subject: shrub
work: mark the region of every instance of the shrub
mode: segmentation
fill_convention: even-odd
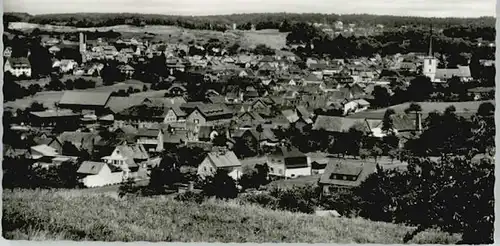
[[[194,202],[199,204],[203,202],[205,199],[204,195],[203,194],[190,191],[185,191],[187,192],[177,194],[174,199],[178,201],[189,202]]]
[[[275,197],[267,193],[255,193],[253,194],[249,193],[251,194],[246,194],[241,197],[241,202],[246,203],[257,204],[267,208],[274,209],[278,209],[278,199]]]
[[[219,171],[212,177],[207,177],[203,186],[203,194],[207,196],[214,196],[220,199],[229,199],[236,198],[238,194],[238,189],[234,180],[224,171]]]

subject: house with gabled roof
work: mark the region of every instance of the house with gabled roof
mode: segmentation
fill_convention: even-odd
[[[95,111],[99,111],[104,109],[111,96],[111,92],[97,92],[75,91],[65,91],[62,97],[59,102],[58,107],[63,108],[71,109],[77,111],[88,110]]]
[[[307,77],[303,78],[302,83],[304,85],[319,85],[323,83],[323,80],[321,79],[317,76],[313,74],[309,74]]]
[[[131,78],[133,75],[135,71],[135,69],[131,66],[127,64],[123,65],[121,65],[117,66],[117,67],[121,74],[125,75],[126,78]]]
[[[269,175],[279,178],[295,178],[303,176],[307,176],[311,175],[311,167],[310,158],[306,155],[294,147],[281,146],[276,148],[274,152],[268,155],[268,159],[267,163],[269,167]]]
[[[10,72],[13,76],[18,77],[22,75],[29,77],[31,77],[32,69],[31,70],[31,65],[28,59],[24,57],[16,58],[10,57],[5,61],[4,68],[4,72]]]
[[[232,133],[231,136],[235,141],[244,141],[243,143],[247,144],[247,139],[251,139],[251,143],[255,143],[255,149],[259,146],[276,146],[279,144],[279,140],[274,133],[273,130],[267,127],[262,127],[262,131],[258,132],[256,127],[252,127],[247,129],[240,129]]]
[[[247,111],[238,115],[238,120],[240,124],[240,126],[256,126],[265,122],[265,120],[260,114],[256,112],[251,112]]]
[[[63,147],[65,142],[68,142],[75,146],[78,150],[82,151],[86,151],[90,154],[94,153],[96,143],[100,141],[102,138],[98,133],[94,132],[62,132],[58,137],[59,142],[63,144]]]
[[[373,130],[381,123],[381,120],[359,119],[348,118],[335,116],[318,115],[311,129],[316,131],[323,130],[330,134],[341,134],[349,131],[352,127],[356,127],[357,129],[367,133],[372,134]]]
[[[198,175],[202,178],[206,178],[214,175],[217,171],[222,170],[226,171],[230,177],[237,181],[241,177],[242,173],[241,166],[242,168],[241,162],[233,152],[225,149],[218,149],[220,150],[215,150],[207,154],[206,158],[202,161],[198,167]]]
[[[334,188],[350,188],[359,186],[369,175],[376,172],[376,163],[372,162],[355,160],[349,160],[330,160],[326,167],[324,172],[321,177],[319,183],[324,193],[328,193]]]
[[[185,121],[201,125],[214,125],[228,123],[233,117],[233,113],[226,105],[222,104],[210,104],[200,103],[195,106],[189,112]]]
[[[32,126],[39,127],[65,126],[72,126],[76,128],[70,130],[76,130],[79,124],[74,124],[75,122],[78,123],[82,115],[80,113],[76,113],[71,110],[59,110],[49,110],[33,112],[29,112],[30,119],[30,123]]]
[[[82,182],[84,186],[89,188],[94,187],[100,187],[110,185],[118,184],[124,182],[123,171],[119,168],[102,162],[84,161],[80,166],[77,172],[80,182]]]
[[[131,177],[135,178],[139,169],[139,164],[144,162],[149,159],[149,155],[144,147],[140,144],[121,144],[123,145],[116,146],[113,152],[108,156],[101,158],[106,164],[118,167],[122,170],[125,179]]]

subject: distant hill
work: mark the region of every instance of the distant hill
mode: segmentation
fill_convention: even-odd
[[[78,13],[54,14],[30,15],[26,13],[4,13],[4,20],[11,21],[18,21],[42,24],[55,24],[82,27],[89,27],[110,26],[126,24],[145,25],[173,25],[195,29],[204,29],[229,28],[234,23],[243,29],[250,29],[252,23],[258,29],[268,29],[272,28],[277,29],[283,21],[296,22],[326,23],[331,24],[337,21],[340,21],[358,26],[376,25],[379,24],[389,27],[432,25],[438,28],[445,28],[450,26],[463,25],[468,25],[484,27],[495,27],[495,17],[465,18],[436,18],[361,14],[352,14],[346,15],[328,14],[306,13],[302,14],[292,13],[258,13],[204,16],[183,16],[133,13]]]

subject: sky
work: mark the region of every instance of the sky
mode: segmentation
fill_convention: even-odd
[[[112,13],[120,12],[162,14],[171,15],[210,15],[240,13],[282,12],[297,13],[320,13],[351,14],[362,13],[384,15],[420,16],[429,17],[469,17],[496,16],[496,0],[356,0],[352,1],[344,0],[4,0],[4,12],[26,12],[32,14],[89,12]]]

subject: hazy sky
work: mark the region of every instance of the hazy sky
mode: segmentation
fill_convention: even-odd
[[[31,14],[54,13],[99,12],[121,12],[167,14],[178,15],[205,15],[262,12],[289,12],[302,13],[306,12],[346,14],[351,13],[359,13],[420,16],[452,17],[465,17],[496,16],[496,0],[350,0],[228,0],[4,0],[4,11],[9,12],[27,12]]]

